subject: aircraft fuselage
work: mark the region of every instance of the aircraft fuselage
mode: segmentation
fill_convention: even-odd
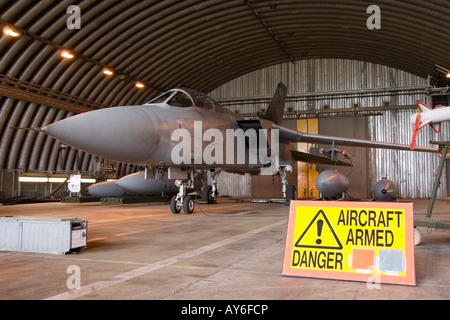
[[[175,165],[201,169],[218,167],[228,171],[257,173],[262,166],[270,166],[270,156],[277,152],[283,159],[285,154],[290,154],[290,147],[284,144],[280,144],[275,132],[262,129],[248,129],[244,131],[238,124],[239,116],[229,111],[220,112],[194,107],[182,108],[159,103],[134,106],[113,107],[84,113],[60,121],[43,128],[47,133],[74,147],[104,158],[141,165],[170,167]],[[268,142],[272,148],[267,148]]]

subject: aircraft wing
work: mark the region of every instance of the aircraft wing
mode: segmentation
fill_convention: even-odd
[[[410,145],[373,141],[369,140],[348,138],[316,134],[305,133],[290,129],[273,123],[271,128],[279,130],[279,137],[281,141],[290,142],[303,142],[307,143],[330,144],[345,146],[350,146],[372,148],[392,149],[399,150],[407,150],[411,152]],[[414,151],[429,152],[437,153],[440,152],[439,148],[429,147],[415,147]]]

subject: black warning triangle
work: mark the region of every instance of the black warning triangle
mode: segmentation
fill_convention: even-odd
[[[342,244],[336,234],[331,224],[326,216],[324,210],[320,209],[308,225],[296,242],[294,246],[297,247],[307,248],[324,249],[343,249]],[[313,243],[305,240],[305,236],[313,232],[316,236],[318,231],[321,232],[326,228],[331,231],[333,241],[328,241],[322,245],[322,241],[317,240]],[[311,227],[316,225],[320,228],[318,229]]]

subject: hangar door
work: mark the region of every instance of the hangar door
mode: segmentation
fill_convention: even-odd
[[[316,170],[320,172],[327,169],[336,169],[349,177],[350,184],[348,192],[354,199],[371,199],[371,188],[369,187],[368,148],[340,146],[338,144],[337,149],[346,149],[353,157],[353,166],[351,167],[321,165],[316,167]],[[330,135],[351,138],[367,139],[367,117],[337,117],[333,118],[329,118],[319,118],[318,129],[319,134]],[[321,147],[328,148],[331,147],[325,145]]]

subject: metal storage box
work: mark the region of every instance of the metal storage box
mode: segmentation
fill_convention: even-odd
[[[82,251],[87,245],[87,220],[76,218],[59,218],[0,217],[0,250],[31,252],[44,253],[63,254]]]

